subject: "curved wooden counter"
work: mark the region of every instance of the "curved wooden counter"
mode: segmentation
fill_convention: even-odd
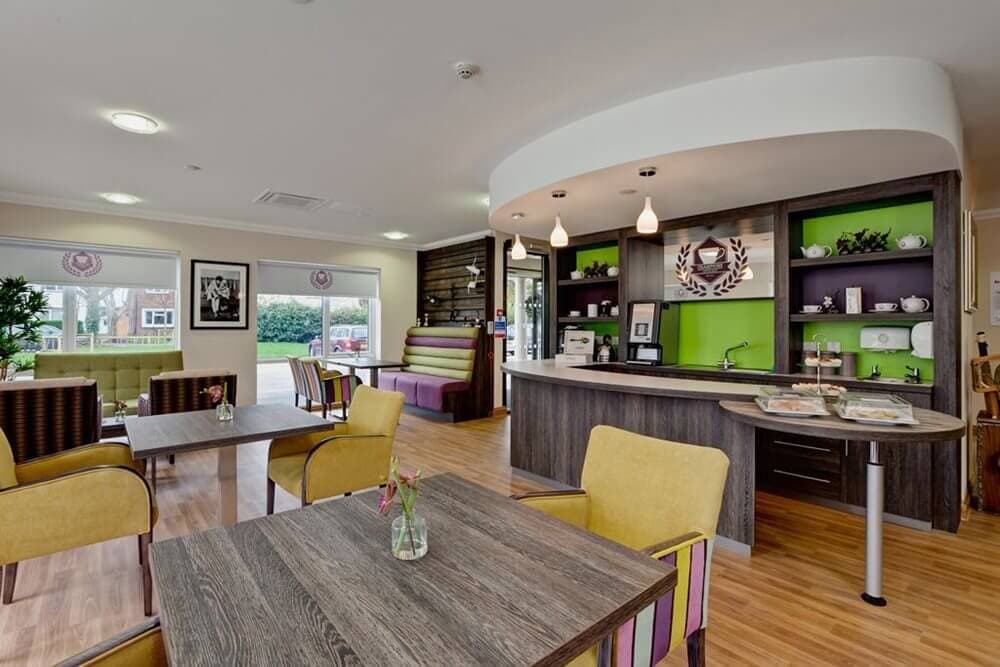
[[[754,427],[727,418],[719,404],[720,400],[751,400],[760,390],[759,385],[637,375],[559,366],[553,360],[508,362],[502,369],[512,377],[510,458],[513,467],[571,486],[578,486],[590,431],[594,426],[604,424],[663,439],[718,448],[729,456],[730,466],[718,528],[718,535],[746,546],[742,550],[747,553],[753,543],[755,454]]]

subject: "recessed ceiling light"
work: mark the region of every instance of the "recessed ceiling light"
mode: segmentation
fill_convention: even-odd
[[[525,213],[521,212],[516,212],[511,214],[511,218],[516,221],[524,219],[526,217]]]
[[[390,240],[397,241],[403,240],[409,237],[409,234],[403,232],[397,231],[390,231],[382,234],[382,236]]]
[[[111,114],[110,119],[113,125],[123,130],[140,134],[156,134],[159,130],[159,123],[152,118],[139,113],[129,112],[116,112]]]
[[[551,192],[551,197],[557,199],[565,198],[567,196],[567,192],[564,190],[555,190]]]
[[[132,205],[139,202],[141,199],[131,194],[115,192],[108,193],[102,193],[100,196],[108,202],[121,205]]]

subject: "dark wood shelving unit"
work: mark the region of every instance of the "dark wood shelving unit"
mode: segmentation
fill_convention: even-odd
[[[795,313],[790,315],[790,322],[822,322],[845,321],[872,322],[897,322],[901,321],[910,322],[933,321],[933,312],[909,313],[903,312],[867,313],[857,314],[838,313],[832,314]]]
[[[934,252],[932,247],[911,250],[896,250],[859,254],[837,255],[815,259],[803,258],[791,259],[789,265],[792,269],[859,264],[865,264],[881,262],[892,262],[924,259],[929,260],[933,258]]]
[[[618,316],[576,317],[565,316],[557,318],[560,324],[573,324],[596,323],[616,323],[620,320]]]
[[[598,277],[576,279],[564,279],[558,281],[559,287],[574,286],[610,284],[619,282],[619,276],[600,276]]]

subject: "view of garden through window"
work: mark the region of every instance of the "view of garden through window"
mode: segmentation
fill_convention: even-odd
[[[369,349],[369,329],[373,299],[362,298],[274,295],[258,295],[257,309],[258,339],[257,361],[283,360],[289,355],[320,357],[364,353]],[[322,335],[325,309],[328,320],[328,333],[325,350]]]

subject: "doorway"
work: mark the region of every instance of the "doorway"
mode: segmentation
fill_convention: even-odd
[[[507,319],[507,335],[504,341],[504,361],[523,360],[539,360],[545,357],[548,328],[547,324],[548,312],[547,301],[548,257],[545,253],[529,251],[525,259],[515,260],[511,258],[511,242],[507,241],[504,246],[504,306]],[[509,375],[503,374],[503,405],[509,408],[511,384]]]

